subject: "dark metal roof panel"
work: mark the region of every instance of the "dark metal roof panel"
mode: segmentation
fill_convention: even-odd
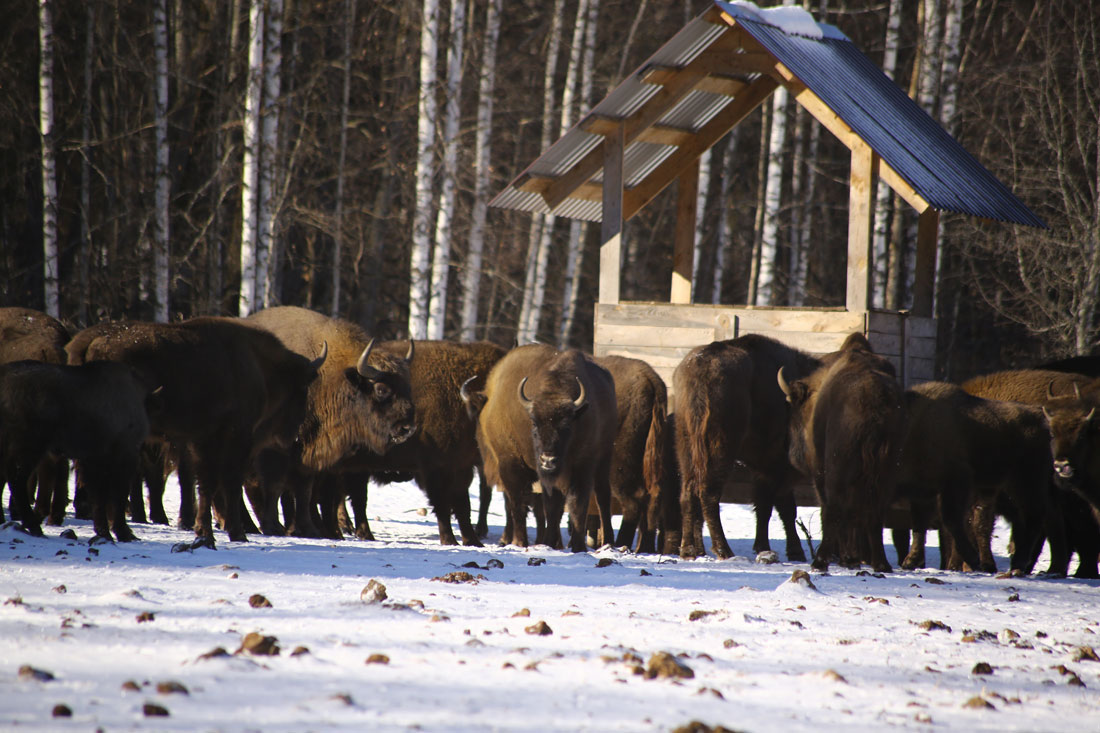
[[[827,33],[819,39],[789,34],[774,26],[759,21],[729,3],[718,1],[718,5],[735,18],[738,24],[788,68],[933,207],[940,210],[1044,228],[1046,224],[1013,195],[1005,186],[966,151],[956,140],[847,39],[841,34]]]

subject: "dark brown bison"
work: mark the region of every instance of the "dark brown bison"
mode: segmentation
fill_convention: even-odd
[[[715,554],[721,558],[733,557],[721,525],[719,503],[724,483],[738,461],[750,468],[757,524],[754,552],[769,550],[768,525],[773,507],[778,510],[786,532],[786,553],[789,560],[806,560],[795,527],[796,509],[792,484],[798,477],[788,458],[788,407],[775,379],[780,367],[791,380],[807,376],[819,366],[818,360],[770,338],[754,334],[701,346],[690,351],[673,373],[674,411],[677,415],[676,450],[683,481],[680,496],[682,519],[681,556],[688,558],[704,554],[699,510],[706,521]]]
[[[307,357],[315,353],[318,343],[328,343],[328,356],[315,383],[310,387],[306,415],[296,443],[291,449],[272,449],[257,460],[258,483],[250,483],[250,494],[264,533],[313,537],[321,536],[310,510],[314,500],[313,489],[319,472],[334,471],[339,463],[362,448],[379,455],[404,442],[417,430],[410,386],[411,349],[399,355],[377,348],[358,325],[298,307],[284,306],[261,310],[244,320],[276,336],[293,352]],[[293,497],[294,515],[285,517],[286,529],[278,521],[278,501],[286,493]]]
[[[570,516],[570,549],[576,552],[585,550],[586,519],[590,495],[595,491],[601,521],[600,542],[611,541],[609,476],[617,424],[617,413],[614,382],[609,372],[575,349],[560,352],[549,346],[533,344],[513,349],[495,365],[489,375],[485,390],[485,402],[478,421],[477,434],[487,481],[503,489],[511,519],[511,544],[527,547],[526,517],[529,491],[537,481],[548,505],[546,533],[536,541],[561,548],[560,520],[565,508]]]
[[[21,360],[0,367],[0,470],[8,482],[24,528],[34,535],[41,535],[38,517],[29,504],[24,489],[34,469],[47,454],[77,461],[79,479],[91,498],[96,535],[110,540],[112,528],[119,542],[135,539],[125,519],[125,497],[130,477],[137,467],[138,452],[150,429],[145,404],[150,392],[127,365],[108,362],[93,362],[78,367]]]
[[[29,360],[58,364],[66,363],[65,345],[69,338],[69,331],[59,320],[39,311],[18,307],[2,307],[0,311],[0,364]],[[68,480],[69,468],[67,459],[47,455],[34,473],[31,486],[26,489],[31,492],[36,482],[38,489],[35,509],[40,517],[46,517],[47,524],[58,525],[62,523],[68,502]]]
[[[822,538],[813,562],[813,568],[824,571],[832,559],[856,568],[865,557],[876,572],[891,572],[882,541],[884,514],[893,496],[898,459],[905,433],[905,399],[890,362],[874,354],[863,334],[850,334],[839,351],[825,359],[822,366],[807,377],[787,382],[783,368],[778,373],[778,383],[790,403],[790,462],[811,478],[822,508]]]
[[[622,506],[622,517],[616,541],[617,546],[632,546],[636,530],[639,535],[638,552],[655,552],[658,526],[650,523],[651,503],[659,495],[664,456],[664,429],[667,410],[667,390],[661,377],[645,361],[618,356],[606,356],[593,359],[597,364],[608,370],[614,380],[618,422],[610,473],[611,494]]]
[[[962,385],[966,391],[986,398],[1011,400],[1041,407],[1049,429],[1053,479],[1057,487],[1071,491],[1091,505],[1096,518],[1100,518],[1100,436],[1096,408],[1100,403],[1100,382],[1083,375],[1050,370],[1009,370],[973,378]],[[1081,542],[1074,540],[1074,544],[1088,547],[1093,530],[1081,524],[1088,520],[1075,518],[1069,525],[1070,533],[1082,532]],[[1053,527],[1051,566],[1049,572],[1061,575],[1068,568],[1055,562],[1054,539],[1061,533]],[[1055,503],[1067,503],[1065,493],[1054,492]],[[1091,573],[1088,568],[1082,570],[1079,562],[1079,572]],[[1092,560],[1080,557],[1087,565]]]
[[[324,362],[326,347],[322,341],[315,346],[316,358],[308,359],[287,349],[276,337],[239,319],[204,317],[177,323],[132,323],[96,336],[84,348],[83,359],[121,361],[133,367],[146,383],[162,386],[163,410],[152,419],[151,432],[175,445],[187,445],[193,457],[200,491],[199,517],[196,529],[200,543],[212,546],[211,502],[216,503],[231,541],[246,541],[241,516],[241,488],[247,467],[260,450],[270,445],[292,445],[306,414],[307,392]]]
[[[1033,563],[1033,550],[1041,541],[1044,518],[1057,516],[1050,499],[1050,441],[1043,415],[1038,408],[1013,402],[985,399],[969,394],[957,385],[931,381],[906,391],[908,426],[898,473],[897,497],[908,499],[912,510],[914,541],[909,553],[899,564],[907,569],[924,567],[924,538],[932,516],[938,510],[956,552],[971,569],[993,572],[997,571],[981,511],[974,517],[979,526],[968,532],[971,505],[992,506],[1002,493],[1017,510],[1016,541],[1010,569],[1028,573]],[[1064,574],[1064,548],[1052,553],[1052,565],[1060,564]]]

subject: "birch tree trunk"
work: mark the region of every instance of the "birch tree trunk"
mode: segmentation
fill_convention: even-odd
[[[39,0],[39,34],[40,48],[39,71],[39,118],[41,142],[43,232],[44,280],[44,311],[55,318],[60,318],[58,231],[58,198],[54,130],[53,78],[54,64],[53,0]]]
[[[171,187],[169,167],[168,118],[168,29],[167,0],[156,0],[154,7],[155,103],[155,164],[154,169],[155,189],[154,238],[154,320],[167,323],[169,312],[169,210]]]
[[[241,207],[242,211],[241,255],[241,276],[238,314],[243,317],[260,308],[262,303],[257,267],[262,243],[258,218],[258,203],[260,195],[259,162],[261,151],[260,134],[263,76],[264,0],[251,0],[249,15],[249,57],[245,111],[242,123],[243,151]]]
[[[346,169],[348,117],[349,113],[351,70],[352,57],[351,52],[352,31],[354,27],[358,0],[345,0],[345,16],[342,91],[341,104],[339,150],[337,172],[335,212],[335,233],[332,257],[331,289],[332,295],[330,314],[336,318],[340,311],[343,239],[343,210]]]
[[[783,154],[786,138],[786,111],[788,96],[785,87],[780,86],[773,95],[772,106],[772,116],[768,141],[767,170],[764,180],[764,212],[758,282],[755,305],[770,305],[774,302],[775,264],[777,255],[783,167]]]
[[[464,48],[466,0],[451,0],[450,13],[450,43],[448,51],[448,62],[443,140],[443,169],[440,204],[437,212],[435,242],[428,321],[428,337],[432,339],[442,339],[444,335],[451,249],[452,230],[456,205],[458,139]]]
[[[752,305],[758,304],[758,291],[762,266],[763,234],[765,213],[766,177],[768,171],[770,140],[767,132],[770,128],[772,114],[772,105],[763,105],[761,127],[763,132],[760,137],[759,152],[758,156],[756,209],[753,228],[753,243],[747,292],[747,304]]]
[[[80,300],[78,307],[78,321],[83,324],[90,324],[88,305],[91,300],[91,291],[90,278],[92,254],[91,231],[91,178],[92,164],[91,157],[92,109],[91,102],[92,94],[93,62],[95,47],[95,3],[89,3],[86,7],[86,16],[83,85],[81,144],[80,221],[80,247],[79,256]]]
[[[693,304],[699,291],[699,272],[701,267],[705,236],[706,205],[710,186],[712,152],[712,148],[708,148],[699,158],[695,229],[693,239],[691,287],[689,301]]]
[[[922,0],[924,17],[922,25],[922,47],[917,99],[921,107],[934,119],[938,117],[936,113],[936,104],[940,89],[940,74],[942,62],[941,27],[941,0]],[[917,223],[914,217],[909,227],[906,250],[905,299],[906,306],[911,303],[915,274]]]
[[[888,239],[891,205],[893,193],[889,185],[879,180],[877,186],[877,193],[873,237],[873,268],[872,275],[873,305],[880,308],[888,307],[887,293],[889,277],[889,260]],[[882,69],[887,76],[894,80],[896,74],[902,10],[902,0],[888,0],[888,10]]]
[[[433,151],[437,108],[435,94],[439,28],[439,0],[423,0],[420,42],[420,63],[417,160],[415,179],[415,206],[411,255],[408,336],[415,339],[425,339],[427,334],[431,271],[430,267],[431,251],[434,163]]]
[[[539,289],[540,268],[539,264],[544,258],[543,252],[548,253],[555,221],[554,215],[533,216],[525,277],[524,296],[517,330],[518,342],[522,344],[532,342],[537,336],[538,312],[541,308],[541,300],[536,304],[536,295]],[[543,110],[540,144],[540,151],[545,151],[549,146],[557,126],[553,124],[554,116],[554,80],[560,49],[564,0],[555,0],[548,45],[544,81]]]
[[[740,127],[735,127],[728,136],[722,164],[721,189],[719,200],[719,221],[715,251],[714,270],[710,303],[721,304],[723,288],[727,253],[732,245],[732,209],[730,199],[735,173],[735,167]]]
[[[283,0],[268,0],[264,21],[263,78],[263,93],[261,125],[260,185],[259,208],[257,220],[261,241],[257,263],[257,301],[266,307],[278,304],[278,296],[275,285],[279,251],[276,235],[278,212],[276,189],[276,179],[278,160],[278,140],[282,55],[281,49]]]
[[[475,181],[474,202],[465,271],[460,340],[466,341],[475,340],[478,320],[481,274],[490,179],[492,122],[495,81],[496,54],[499,37],[502,0],[489,0],[486,12],[486,26],[480,78],[475,151]]]
[[[569,247],[566,268],[563,296],[564,310],[559,333],[559,348],[566,348],[570,343],[579,305],[581,280],[583,274],[586,239],[588,226],[587,222],[575,220],[571,222]],[[591,105],[594,70],[594,57],[599,9],[599,0],[587,0],[587,18],[585,22],[585,36],[583,57],[581,65],[581,76],[579,100],[581,107],[579,114],[586,114]]]

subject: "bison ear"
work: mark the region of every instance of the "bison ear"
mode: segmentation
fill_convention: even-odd
[[[792,407],[797,407],[803,404],[807,399],[809,395],[809,387],[805,381],[797,380],[788,385],[789,389],[787,393],[787,401]]]

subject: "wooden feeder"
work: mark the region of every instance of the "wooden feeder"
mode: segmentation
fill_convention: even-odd
[[[775,16],[719,1],[685,26],[494,199],[493,206],[601,222],[599,295],[595,308],[594,354],[631,356],[650,362],[670,386],[672,371],[691,347],[750,333],[764,334],[816,355],[836,350],[847,335],[858,330],[867,336],[876,352],[891,359],[904,386],[933,379],[936,345],[933,295],[939,212],[946,211],[1040,227],[1046,226],[834,27],[811,22],[807,25],[772,24]],[[700,156],[781,87],[851,151],[846,300],[842,308],[797,308],[692,304],[692,255]],[[621,239],[622,226],[673,181],[678,181],[677,216],[669,303],[620,301]],[[890,311],[871,308],[872,237],[876,184],[881,179],[920,214],[911,310]]]

